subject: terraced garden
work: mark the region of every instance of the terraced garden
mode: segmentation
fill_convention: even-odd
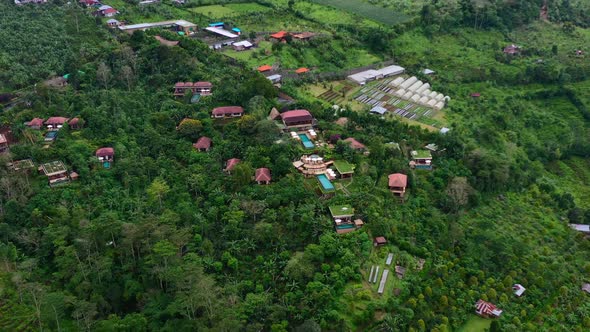
[[[396,89],[388,84],[394,80],[390,78],[362,88],[353,96],[354,100],[360,103],[375,107],[380,106],[386,109],[389,114],[406,119],[423,123],[437,127],[440,127],[440,122],[432,117],[440,115],[440,111],[418,105],[408,101],[399,98],[393,95]]]

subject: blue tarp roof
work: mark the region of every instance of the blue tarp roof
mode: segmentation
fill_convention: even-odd
[[[232,31],[239,32],[241,32],[241,29],[237,28],[232,28]]]
[[[224,22],[217,22],[209,24],[209,26],[217,26],[224,25]]]

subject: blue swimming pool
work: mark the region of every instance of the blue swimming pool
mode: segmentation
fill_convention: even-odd
[[[322,186],[324,190],[329,191],[334,190],[335,188],[331,182],[327,177],[326,175],[322,174],[321,174],[316,177]]]
[[[309,149],[314,148],[314,144],[313,143],[306,134],[301,134],[297,135],[301,138],[302,144],[303,144],[305,148]]]
[[[355,228],[355,225],[351,224],[344,224],[342,225],[336,225],[336,229],[348,229]]]

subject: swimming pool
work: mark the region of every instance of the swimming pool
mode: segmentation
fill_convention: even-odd
[[[355,228],[355,225],[351,224],[344,224],[342,225],[336,225],[336,229],[348,229]]]
[[[329,191],[334,190],[335,188],[326,175],[322,174],[321,174],[316,177],[322,186],[324,190]]]
[[[305,148],[309,149],[314,148],[314,145],[306,134],[300,134],[298,135],[301,139],[302,143],[303,144]]]

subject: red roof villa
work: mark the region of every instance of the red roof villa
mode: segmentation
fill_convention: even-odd
[[[226,173],[231,174],[231,172],[234,168],[241,160],[237,158],[230,158],[226,163],[224,170]]]
[[[177,96],[184,96],[187,90],[194,94],[199,94],[203,96],[211,95],[212,83],[204,81],[200,81],[198,82],[177,82],[174,87],[175,88],[174,95]]]
[[[7,138],[2,134],[0,134],[0,153],[2,153],[8,150],[9,146]]]
[[[513,55],[519,54],[521,49],[520,48],[519,46],[513,44],[504,48],[503,52],[506,54]]]
[[[115,152],[113,148],[111,147],[105,147],[97,150],[95,153],[96,156],[100,162],[109,162],[114,160],[114,156]]]
[[[239,117],[243,116],[244,112],[243,108],[239,106],[225,106],[223,107],[219,107],[212,110],[212,117],[215,118],[230,118]]]
[[[78,130],[82,128],[83,122],[79,120],[81,119],[77,117],[73,117],[75,118],[70,119],[68,123],[68,124],[71,130],[72,129]]]
[[[212,142],[210,138],[203,136],[198,139],[196,143],[193,144],[193,147],[199,151],[202,152],[207,152],[211,148]]]
[[[310,129],[313,127],[315,120],[309,111],[302,109],[298,110],[293,110],[282,113],[281,116],[283,123],[287,129],[294,129],[292,128],[301,129]]]
[[[62,117],[51,117],[44,122],[48,130],[59,130],[68,120],[68,118]]]
[[[405,191],[407,184],[407,175],[399,173],[394,173],[396,174],[390,174],[388,177],[388,185],[390,190],[394,195],[395,196],[403,197],[405,193]]]
[[[366,151],[367,149],[367,147],[363,144],[356,140],[355,138],[350,137],[344,140],[344,141],[350,144],[350,146],[353,150],[362,151]]]
[[[476,313],[480,316],[488,318],[493,318],[498,317],[502,314],[502,310],[499,309],[493,304],[480,299],[475,305],[476,311]]]
[[[44,119],[39,118],[35,118],[30,121],[24,124],[27,126],[32,129],[39,130],[42,128],[44,121]]]
[[[270,170],[267,168],[257,168],[255,172],[255,180],[259,185],[262,184],[266,184],[266,185],[270,184],[271,180],[272,180]]]
[[[373,239],[373,245],[376,246],[383,246],[387,244],[387,242],[386,238],[382,236],[378,236]]]

